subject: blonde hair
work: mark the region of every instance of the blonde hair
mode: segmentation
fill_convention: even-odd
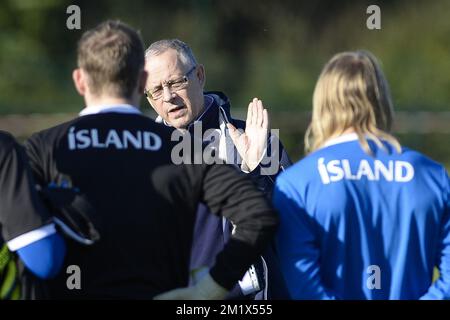
[[[362,51],[337,53],[325,66],[320,75],[315,88],[313,98],[313,109],[312,120],[305,134],[305,152],[309,153],[321,147],[330,138],[340,135],[349,128],[353,128],[364,151],[372,155],[366,137],[373,140],[379,147],[386,149],[380,139],[388,141],[400,153],[401,147],[397,139],[390,134],[393,117],[393,109],[392,102],[387,81],[376,58],[370,52]]]

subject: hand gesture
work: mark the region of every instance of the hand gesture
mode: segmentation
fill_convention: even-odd
[[[232,124],[228,123],[227,126],[234,144],[243,160],[243,164],[247,166],[252,171],[256,168],[262,159],[266,151],[269,122],[267,110],[263,106],[262,101],[255,97],[249,104],[248,109],[245,132],[243,133],[239,132]]]

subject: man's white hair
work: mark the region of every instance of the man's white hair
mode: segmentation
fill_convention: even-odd
[[[192,67],[197,65],[197,62],[191,49],[186,43],[178,39],[164,39],[152,43],[145,52],[145,59],[148,60],[153,56],[157,56],[165,52],[170,49],[172,49],[176,51],[179,59],[182,64],[187,68]]]

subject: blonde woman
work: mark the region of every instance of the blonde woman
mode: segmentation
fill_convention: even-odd
[[[280,175],[277,179],[273,201],[280,214],[281,223],[276,240],[281,266],[291,297],[297,299],[442,299],[450,298],[450,244],[449,177],[444,167],[419,153],[401,146],[398,141],[390,132],[393,116],[393,109],[387,82],[375,57],[367,51],[337,53],[325,66],[319,78],[314,91],[312,120],[305,137],[307,156]],[[433,266],[440,268],[440,278],[432,284]]]

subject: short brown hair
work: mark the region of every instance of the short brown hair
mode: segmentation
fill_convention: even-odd
[[[116,96],[130,98],[136,87],[139,75],[144,66],[144,47],[139,33],[129,26],[119,21],[113,21],[109,20],[86,32],[85,32],[79,41],[77,53],[78,67],[83,69],[88,75],[88,84],[92,93],[96,95],[101,94],[106,91],[109,94]]]

